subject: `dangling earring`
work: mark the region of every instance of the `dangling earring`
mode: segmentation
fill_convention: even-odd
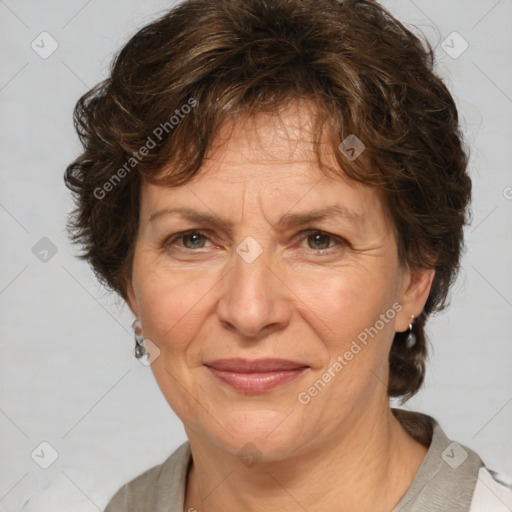
[[[412,315],[411,318],[409,325],[408,338],[407,336],[406,344],[407,348],[411,348],[416,342],[416,338],[413,332],[413,325],[415,317],[416,316]]]
[[[135,347],[134,354],[137,359],[141,359],[146,353],[144,345],[144,337],[143,337],[141,324],[139,320],[136,318],[132,324],[133,331],[134,329]]]

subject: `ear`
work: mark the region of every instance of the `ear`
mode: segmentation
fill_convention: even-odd
[[[404,283],[399,301],[402,306],[402,309],[396,318],[395,327],[395,332],[404,332],[408,330],[412,316],[417,317],[421,314],[429,295],[435,274],[435,270],[431,269],[419,269],[414,271],[406,270],[404,274]]]
[[[137,304],[135,292],[132,279],[131,278],[127,280],[126,289],[126,302],[132,312],[137,319],[139,317]]]

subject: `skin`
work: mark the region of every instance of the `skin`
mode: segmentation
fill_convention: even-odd
[[[387,393],[388,356],[395,331],[407,331],[411,315],[419,316],[427,299],[434,274],[429,270],[411,272],[399,262],[392,226],[375,191],[347,178],[328,175],[314,163],[310,112],[306,103],[294,103],[278,116],[259,114],[223,127],[199,174],[186,184],[173,188],[144,183],[141,192],[140,222],[128,292],[128,306],[141,321],[144,335],[162,351],[151,367],[163,395],[184,424],[194,458],[187,481],[185,511],[192,507],[200,511],[326,511],[392,510],[411,483],[428,449],[412,439],[390,412]],[[205,362],[228,357],[290,359],[310,366],[300,377],[278,388],[255,395],[236,391],[219,380],[204,366]],[[323,375],[364,329],[371,326],[397,302],[402,308],[307,405],[296,398]],[[359,218],[333,216],[305,224],[276,227],[283,214],[305,212],[337,204],[360,214]],[[232,223],[232,229],[189,220],[170,213],[148,220],[155,211],[182,206],[218,216]],[[248,237],[254,238],[264,251],[249,264],[235,250]],[[261,459],[248,467],[236,454],[250,442]],[[201,230],[203,235],[173,239],[173,235],[189,230]],[[325,144],[326,161],[336,166]]]

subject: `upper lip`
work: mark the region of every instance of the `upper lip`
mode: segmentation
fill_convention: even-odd
[[[234,372],[239,373],[250,373],[294,370],[307,367],[307,365],[293,361],[282,359],[269,358],[265,359],[249,360],[241,358],[230,358],[228,359],[220,359],[205,363],[206,366],[217,370]]]

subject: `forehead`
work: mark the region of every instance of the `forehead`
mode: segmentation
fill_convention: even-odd
[[[226,169],[235,166],[243,167],[247,164],[262,167],[261,172],[267,177],[272,177],[271,167],[278,165],[293,174],[293,168],[308,166],[310,171],[319,170],[316,161],[316,155],[313,142],[315,113],[313,108],[310,104],[297,102],[290,105],[286,109],[274,114],[258,112],[250,116],[235,120],[231,118],[224,122],[212,142],[212,146],[203,163],[202,171],[215,171],[221,161]],[[320,144],[323,153],[329,154],[329,146],[324,139]],[[270,168],[269,172],[265,173],[265,168]]]
[[[304,213],[324,207],[331,207],[332,213],[343,211],[354,219],[377,215],[381,216],[382,203],[376,191],[349,178],[340,171],[329,141],[325,138],[319,141],[322,168],[319,163],[314,142],[314,109],[308,103],[295,103],[277,114],[259,113],[235,121],[229,120],[223,124],[213,141],[211,149],[204,160],[198,174],[185,184],[175,187],[168,187],[145,184],[144,199],[144,213],[147,219],[157,216],[158,211],[176,207],[189,207],[192,202],[204,211],[223,212],[234,219],[247,211],[259,211],[272,217],[280,218],[279,213],[295,210]]]

